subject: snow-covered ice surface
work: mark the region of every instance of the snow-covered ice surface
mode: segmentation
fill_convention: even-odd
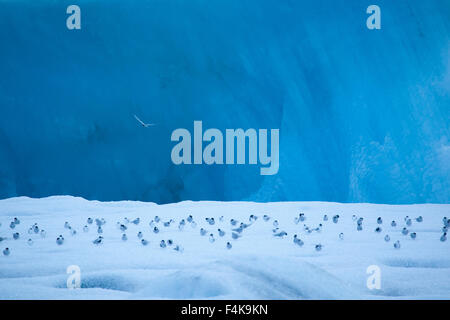
[[[450,299],[450,242],[440,242],[444,216],[450,217],[450,205],[427,204],[413,205],[344,204],[320,202],[290,202],[268,203],[236,202],[184,202],[166,205],[138,202],[100,202],[65,196],[38,199],[12,198],[0,201],[0,237],[8,238],[0,242],[1,251],[8,246],[11,251],[10,256],[0,255],[0,299]],[[378,265],[381,270],[381,290],[369,290],[366,285],[367,275],[366,270],[369,265]],[[71,265],[78,265],[81,269],[82,289],[68,290],[66,268]],[[258,215],[258,219],[242,232],[242,238],[231,240],[231,218],[248,224],[250,214]],[[95,245],[91,242],[98,237],[95,221],[86,233],[82,231],[88,217],[106,219],[103,229],[104,244]],[[123,222],[125,217],[131,220],[140,217],[139,225],[127,223],[128,242],[122,241],[117,222]],[[418,234],[415,240],[401,233],[407,215],[412,219],[412,225],[407,229]],[[279,222],[280,231],[285,230],[288,235],[282,239],[273,236],[273,222],[276,218]],[[191,213],[198,226],[187,223],[182,232],[178,228],[179,222]],[[29,234],[28,229],[35,223],[48,233],[44,239],[38,234]],[[155,234],[148,224],[157,215],[162,218],[157,225],[161,231]],[[353,216],[364,217],[363,230],[358,232]],[[314,229],[321,223],[323,227],[321,232],[306,233],[303,223]],[[382,232],[376,234],[377,216],[383,217]],[[305,242],[301,248],[292,242],[295,233]],[[158,245],[163,240],[173,239],[174,245],[164,248]],[[137,236],[139,230],[150,244],[143,246]],[[302,211],[307,219],[295,225],[294,220]],[[78,232],[73,237],[64,225],[66,221]],[[12,231],[10,224],[15,216],[21,222]],[[60,247],[56,243],[56,239],[61,233],[66,240]],[[205,221],[205,217],[214,217],[216,222],[212,227]],[[172,250],[176,243],[183,248],[183,253]],[[170,227],[163,227],[163,221],[175,220]],[[225,237],[218,237],[218,227],[226,232]],[[341,217],[336,225],[331,218],[337,214]],[[399,239],[401,244],[401,249],[395,249],[393,245]],[[209,242],[209,233],[214,233],[215,242]],[[209,232],[204,236],[199,235],[202,227]],[[20,232],[20,239],[14,240],[12,234]],[[324,248],[318,252],[314,246],[320,243]],[[383,240],[387,233],[392,238],[388,243]],[[262,220],[265,213],[271,217],[269,221]],[[423,215],[423,222],[419,223],[414,219]],[[391,227],[391,220],[397,221],[397,227]],[[225,248],[228,241],[232,243],[232,249]],[[323,214],[328,214],[328,221],[323,221]],[[32,246],[26,242],[30,237],[33,241]],[[341,232],[345,235],[342,241],[338,236]]]
[[[0,0],[0,37],[2,45],[0,52],[0,198],[27,196],[38,198],[58,194],[67,194],[105,201],[125,199],[169,203],[185,200],[260,201],[311,200],[400,204],[423,203],[450,203],[450,0],[290,0],[207,1],[203,0],[76,0],[83,14],[82,32],[67,31],[64,21],[67,3],[53,0]],[[169,160],[174,143],[170,135],[176,128],[185,128],[193,133],[193,120],[202,120],[203,129],[280,129],[280,171],[274,176],[260,176],[259,165],[175,165]],[[382,10],[382,30],[367,30],[368,4],[377,4]],[[144,121],[156,123],[155,127],[145,129],[134,118],[134,114]]]

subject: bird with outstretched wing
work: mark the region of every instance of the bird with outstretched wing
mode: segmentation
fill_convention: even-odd
[[[157,124],[149,123],[145,123],[139,118],[135,115],[134,114],[135,119],[144,127],[146,128],[151,126],[155,126]]]

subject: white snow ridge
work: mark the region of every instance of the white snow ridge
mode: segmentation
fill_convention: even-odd
[[[166,205],[130,201],[114,202],[101,202],[66,196],[32,199],[25,197],[0,200],[0,299],[450,299],[450,245],[445,233],[450,224],[450,204],[399,205],[351,204],[319,202],[289,202],[267,203],[237,202],[184,202]],[[67,266],[80,266],[81,288],[67,289]],[[380,272],[380,288],[368,287],[368,266],[378,265]]]

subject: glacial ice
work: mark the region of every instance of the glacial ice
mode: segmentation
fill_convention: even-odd
[[[263,201],[306,200],[389,203],[450,203],[450,2],[446,0],[377,0],[382,16],[382,30],[367,30],[366,4],[356,0],[277,1],[271,0],[228,1],[179,0],[77,1],[82,13],[82,30],[67,30],[65,4],[48,0],[34,1],[0,1],[0,39],[3,45],[0,54],[0,198],[24,195],[34,197],[64,194],[99,200],[141,200],[165,203],[183,200],[252,200]],[[201,120],[208,128],[280,129],[280,166],[277,176],[260,176],[258,166],[223,165],[175,166],[171,161],[171,133],[178,128],[191,128],[194,120]],[[136,122],[134,115],[157,126],[144,128]]]

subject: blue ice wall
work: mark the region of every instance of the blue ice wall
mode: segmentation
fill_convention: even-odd
[[[374,1],[350,0],[126,0],[95,1],[87,0],[0,0],[0,198],[24,195],[35,197],[66,194],[101,200],[133,199],[164,203],[188,199],[277,201],[282,200],[314,200],[389,203],[450,202],[450,0],[378,0]],[[260,176],[258,166],[174,166],[170,159],[172,131],[177,128],[192,129],[194,120],[202,120],[204,128],[280,128],[280,169],[276,176]],[[81,7],[82,30],[66,29],[66,7],[74,3]],[[382,30],[366,29],[366,9],[371,3],[381,7]],[[138,126],[132,114],[159,125],[148,129]]]

